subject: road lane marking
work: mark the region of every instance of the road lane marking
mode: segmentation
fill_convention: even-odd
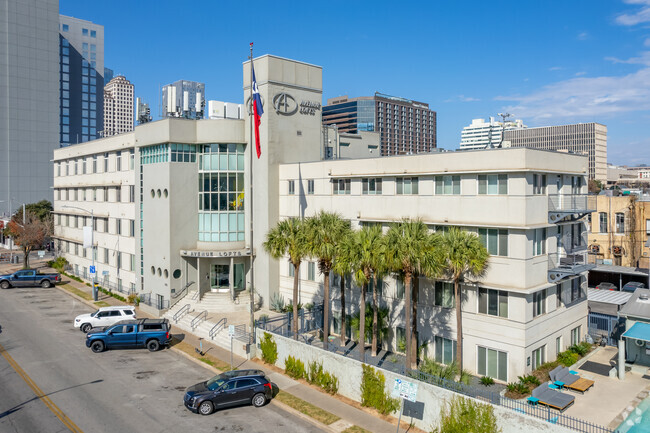
[[[19,365],[9,354],[4,347],[0,343],[0,353],[7,361],[16,372],[23,379],[36,395],[66,427],[73,433],[84,433],[58,406],[56,406],[53,402],[36,384]]]

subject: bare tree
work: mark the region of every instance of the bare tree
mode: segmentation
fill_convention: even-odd
[[[33,249],[41,248],[50,237],[52,233],[52,223],[51,216],[44,216],[42,220],[29,210],[27,210],[23,219],[23,215],[15,215],[8,224],[5,230],[6,234],[14,238],[14,242],[21,247],[24,255],[23,264],[23,268],[29,268],[29,255]]]

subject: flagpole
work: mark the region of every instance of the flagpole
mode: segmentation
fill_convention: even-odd
[[[250,103],[248,107],[249,111],[249,152],[250,158],[249,173],[250,209],[249,213],[250,217],[250,252],[251,256],[250,265],[251,280],[250,295],[250,324],[251,328],[250,337],[250,350],[252,350],[255,340],[255,322],[254,313],[255,309],[254,304],[254,292],[255,288],[254,281],[254,261],[253,224],[253,168],[253,123],[254,119],[253,112],[253,105],[254,101],[253,96],[253,44],[251,41],[250,46]]]

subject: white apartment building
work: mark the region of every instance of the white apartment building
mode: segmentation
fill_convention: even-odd
[[[470,125],[463,128],[461,135],[460,150],[466,150],[492,148],[502,144],[502,134],[504,130],[509,130],[527,128],[524,124],[522,120],[509,121],[505,122],[505,128],[503,122],[495,121],[495,117],[490,117],[488,123],[483,119],[473,119]]]
[[[377,158],[325,160],[326,154],[320,113],[311,109],[322,99],[322,71],[320,67],[267,55],[254,60],[258,85],[263,101],[292,101],[311,110],[295,110],[290,116],[267,107],[260,126],[262,158],[251,159],[249,143],[249,118],[204,120],[166,119],[141,125],[131,132],[54,150],[54,204],[56,245],[77,274],[88,277],[92,251],[82,248],[82,227],[94,222],[97,268],[100,284],[140,294],[144,303],[162,311],[174,306],[188,286],[200,298],[213,291],[226,291],[235,296],[252,285],[251,257],[254,261],[254,287],[266,306],[275,294],[291,300],[292,280],[288,261],[269,258],[262,246],[267,232],[282,218],[311,216],[322,209],[339,213],[356,227],[369,223],[387,225],[404,217],[421,218],[433,231],[456,225],[477,233],[491,254],[488,274],[480,281],[467,284],[464,304],[464,364],[469,370],[508,382],[554,357],[587,333],[586,248],[583,218],[586,213],[586,157],[524,148]],[[447,363],[453,359],[455,333],[453,299],[449,282],[420,280],[420,342],[427,342],[428,355]],[[381,304],[390,307],[390,336],[381,344],[392,349],[403,332],[403,286],[390,275],[381,284]],[[301,265],[300,303],[322,302],[322,280],[313,261]],[[336,280],[332,281],[333,330],[336,334],[341,313]],[[358,288],[352,287],[346,314],[353,315],[358,307]],[[244,83],[250,83],[250,63],[243,63]],[[362,154],[376,142],[360,145]],[[244,100],[251,95],[245,86]],[[251,203],[250,179],[254,195]]]
[[[106,137],[132,131],[134,126],[134,85],[123,76],[115,76],[104,88],[104,136]]]

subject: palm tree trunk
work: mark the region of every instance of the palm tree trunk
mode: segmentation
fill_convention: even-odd
[[[23,247],[23,251],[24,255],[23,260],[23,265],[24,269],[28,269],[29,267],[29,255],[30,251],[27,247]]]
[[[340,285],[341,299],[341,317],[340,342],[342,348],[346,345],[346,323],[345,288],[345,276],[341,275]]]
[[[460,286],[458,278],[454,278],[454,291],[456,312],[457,332],[457,348],[456,363],[458,368],[459,376],[461,373],[463,368],[462,359],[462,326],[461,305]]]
[[[417,305],[419,297],[419,276],[414,274],[412,281],[412,321],[411,344],[411,369],[417,369],[418,336],[418,328],[417,309]]]
[[[365,295],[367,288],[367,283],[362,285],[361,290],[360,299],[359,336],[359,355],[361,363],[365,362],[365,315],[366,299]]]
[[[411,308],[412,294],[411,281],[412,277],[410,272],[405,272],[404,280],[405,292],[405,303],[404,308],[405,312],[406,354],[406,359],[405,366],[408,370],[411,366],[410,358],[411,356]]]
[[[372,355],[373,357],[377,356],[378,342],[378,310],[377,287],[378,281],[373,281],[373,312],[372,335]]]
[[[298,340],[298,293],[299,273],[300,263],[294,265],[294,273],[293,294],[292,298],[293,306],[293,326],[292,324],[293,332],[293,336],[294,340]]]
[[[324,274],[324,288],[323,311],[323,335],[324,347],[328,350],[328,341],[330,324],[329,321],[330,297],[330,286],[329,288],[330,280],[330,272],[328,269]]]

